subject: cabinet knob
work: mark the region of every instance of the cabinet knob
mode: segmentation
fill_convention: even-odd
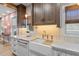
[[[60,56],[59,52],[57,56]]]
[[[45,22],[45,19],[43,17],[42,22]]]

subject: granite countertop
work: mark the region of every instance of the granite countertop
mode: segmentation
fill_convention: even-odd
[[[15,36],[11,36],[11,37],[20,39],[29,41],[33,43],[37,44],[48,47],[51,47],[51,45],[48,45],[44,44],[44,42],[42,38],[38,38],[34,40],[33,41],[31,37],[23,37]]]
[[[60,41],[58,42],[53,44],[52,47],[53,49],[59,51],[64,52],[68,54],[74,55],[75,56],[79,56],[79,44],[68,42],[63,42],[65,41],[61,42]]]
[[[74,51],[79,53],[79,44],[66,42],[59,42],[61,41],[58,42],[53,44],[52,46],[58,48],[67,50]]]

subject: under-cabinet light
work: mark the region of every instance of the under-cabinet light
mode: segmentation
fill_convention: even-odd
[[[79,5],[79,3],[76,4]]]

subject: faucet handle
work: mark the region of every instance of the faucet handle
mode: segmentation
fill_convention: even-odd
[[[49,40],[49,36],[47,34],[47,40]]]
[[[51,35],[51,41],[53,41],[53,35]]]
[[[51,39],[53,39],[53,35],[51,35]]]

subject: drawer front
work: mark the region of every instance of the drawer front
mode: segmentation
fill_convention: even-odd
[[[29,51],[28,50],[28,45],[26,48],[22,46],[17,45],[18,50],[17,48],[18,55],[23,56],[27,56]]]

